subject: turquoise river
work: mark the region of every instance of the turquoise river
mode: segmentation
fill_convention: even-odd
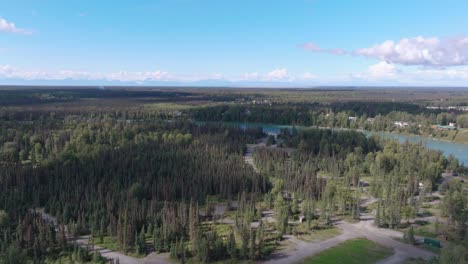
[[[427,148],[441,151],[447,156],[451,154],[457,158],[458,160],[468,166],[468,144],[459,143],[447,141],[439,140],[421,136],[415,135],[406,135],[387,132],[382,132],[368,131],[358,130],[368,136],[375,135],[380,135],[381,137],[390,139],[397,140],[402,143],[407,142],[416,143],[420,143],[424,144]],[[272,134],[278,134],[281,129],[285,128],[292,129],[293,126],[284,125],[280,125],[257,123],[246,123],[228,122],[224,122],[221,124],[232,126],[236,126],[240,127],[244,129],[249,128],[261,127],[264,132]],[[311,127],[295,126],[297,130],[309,128]]]

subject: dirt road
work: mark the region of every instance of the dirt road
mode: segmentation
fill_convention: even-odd
[[[394,239],[402,237],[402,233],[393,230],[383,229],[372,226],[371,221],[363,221],[353,224],[342,222],[338,223],[338,227],[342,230],[342,234],[324,241],[314,242],[310,242],[310,243],[298,240],[293,237],[287,237],[294,245],[294,250],[288,249],[280,251],[271,255],[271,259],[264,262],[270,264],[283,264],[296,263],[320,252],[335,246],[347,240],[360,237],[364,237],[385,247],[393,249],[395,254],[378,263],[381,264],[401,263],[405,259],[412,257],[413,258],[418,258],[429,259],[435,255],[434,253],[400,242]]]
[[[366,238],[386,247],[394,249],[394,255],[391,256],[379,262],[379,264],[383,264],[402,263],[404,259],[411,258],[422,258],[427,260],[435,256],[435,254],[429,251],[395,240],[395,238],[402,238],[403,234],[400,232],[393,230],[378,228],[372,225],[373,220],[367,221],[361,221],[355,224],[347,224],[345,228],[352,230],[356,232],[360,232]]]
[[[97,246],[91,247],[89,241],[89,236],[82,236],[74,240],[68,236],[69,243],[77,243],[81,247],[93,252],[96,250],[104,257],[109,260],[119,261],[120,264],[167,264],[171,263],[168,259],[168,254],[158,254],[152,253],[144,258],[137,258],[125,255],[125,254]],[[36,209],[35,211],[41,214],[42,218],[48,221],[52,224],[57,227],[58,223],[57,219],[53,216],[47,213],[45,213],[43,209]]]
[[[264,263],[273,264],[285,264],[296,263],[320,252],[335,246],[347,240],[359,237],[359,234],[347,229],[342,225],[338,226],[342,229],[342,234],[324,241],[314,242],[305,242],[297,239],[291,236],[285,236],[294,246],[294,250],[287,249],[279,251],[274,253],[270,256],[270,260],[265,261]]]
[[[245,154],[244,152],[244,157],[245,163],[253,167],[254,171],[257,173],[259,173],[259,169],[255,166],[255,164],[253,160],[253,152],[256,146],[257,147],[261,145],[259,144],[247,144],[247,148]]]

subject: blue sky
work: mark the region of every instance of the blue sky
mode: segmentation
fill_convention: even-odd
[[[257,1],[186,0],[122,1],[47,1],[0,0],[0,84],[139,84],[146,85],[169,84],[204,84],[271,86],[364,85],[437,85],[460,86],[468,82],[468,0],[366,1],[362,0],[346,1],[305,0]]]

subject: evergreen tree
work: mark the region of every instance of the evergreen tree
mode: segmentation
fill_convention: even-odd
[[[263,259],[264,257],[264,246],[265,234],[264,225],[261,219],[259,225],[257,232],[258,240],[257,250],[258,248],[258,254],[257,254],[259,259]]]
[[[249,257],[251,260],[255,260],[257,255],[256,235],[256,233],[255,229],[251,228],[250,231],[250,242]]]
[[[227,250],[229,255],[231,259],[236,259],[237,257],[237,250],[235,236],[233,230],[231,230],[228,241]]]

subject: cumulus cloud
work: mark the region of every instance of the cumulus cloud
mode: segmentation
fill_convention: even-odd
[[[419,77],[419,79],[432,80],[430,79],[437,80],[461,80],[468,81],[468,66],[464,66],[456,69],[449,68],[451,69],[419,69],[417,70],[412,74]]]
[[[254,81],[258,80],[262,77],[261,76],[258,72],[253,72],[249,73],[244,73],[244,74],[241,78],[241,80]]]
[[[164,81],[169,79],[170,77],[169,73],[162,71],[156,71],[134,72],[123,71],[107,73],[92,72],[82,71],[64,70],[52,72],[42,71],[32,71],[16,69],[8,65],[0,66],[0,77],[11,79],[38,80],[95,80],[130,82],[159,81]]]
[[[468,64],[468,37],[465,36],[440,39],[436,37],[428,38],[420,36],[413,38],[405,38],[398,41],[388,40],[380,44],[367,48],[357,50],[354,54],[375,58],[392,63],[407,65],[414,65],[440,67],[463,65]]]
[[[268,73],[267,74],[266,76],[268,80],[285,80],[290,78],[288,77],[290,77],[287,69],[283,68],[278,68],[280,69],[275,69]]]
[[[3,32],[18,34],[26,34],[26,35],[34,33],[32,31],[16,27],[17,26],[13,23],[6,20],[2,18],[0,18],[0,31]]]
[[[302,74],[301,79],[305,80],[309,80],[317,78],[316,77],[315,75],[309,72],[306,72]]]
[[[368,75],[374,78],[391,78],[395,77],[398,73],[399,72],[393,64],[383,61],[379,62],[379,63],[372,65],[368,67]]]
[[[468,80],[468,66],[461,66],[456,68],[416,67],[409,67],[399,68],[397,65],[384,61],[379,62],[379,63],[371,65],[364,71],[357,73],[350,74],[350,78],[346,81],[351,83],[355,81],[364,81],[368,83],[390,84],[411,85],[465,85]]]
[[[336,48],[330,49],[324,49],[320,47],[316,44],[312,42],[309,42],[299,45],[299,47],[305,50],[313,52],[317,52],[328,53],[336,55],[342,55],[347,54],[347,51],[343,49]]]
[[[300,45],[299,46],[299,47],[305,50],[316,52],[318,52],[322,51],[322,50],[319,46],[312,42],[306,42],[308,43],[304,43]]]
[[[343,55],[347,54],[368,57],[394,64],[423,66],[428,67],[438,67],[440,68],[452,66],[468,65],[468,36],[460,36],[447,38],[429,37],[418,36],[411,38],[404,38],[400,40],[387,40],[379,44],[370,47],[358,49],[354,51],[349,51],[342,49],[332,49],[322,48],[312,42],[304,43],[298,46],[305,50],[313,52],[327,53],[337,55]]]

